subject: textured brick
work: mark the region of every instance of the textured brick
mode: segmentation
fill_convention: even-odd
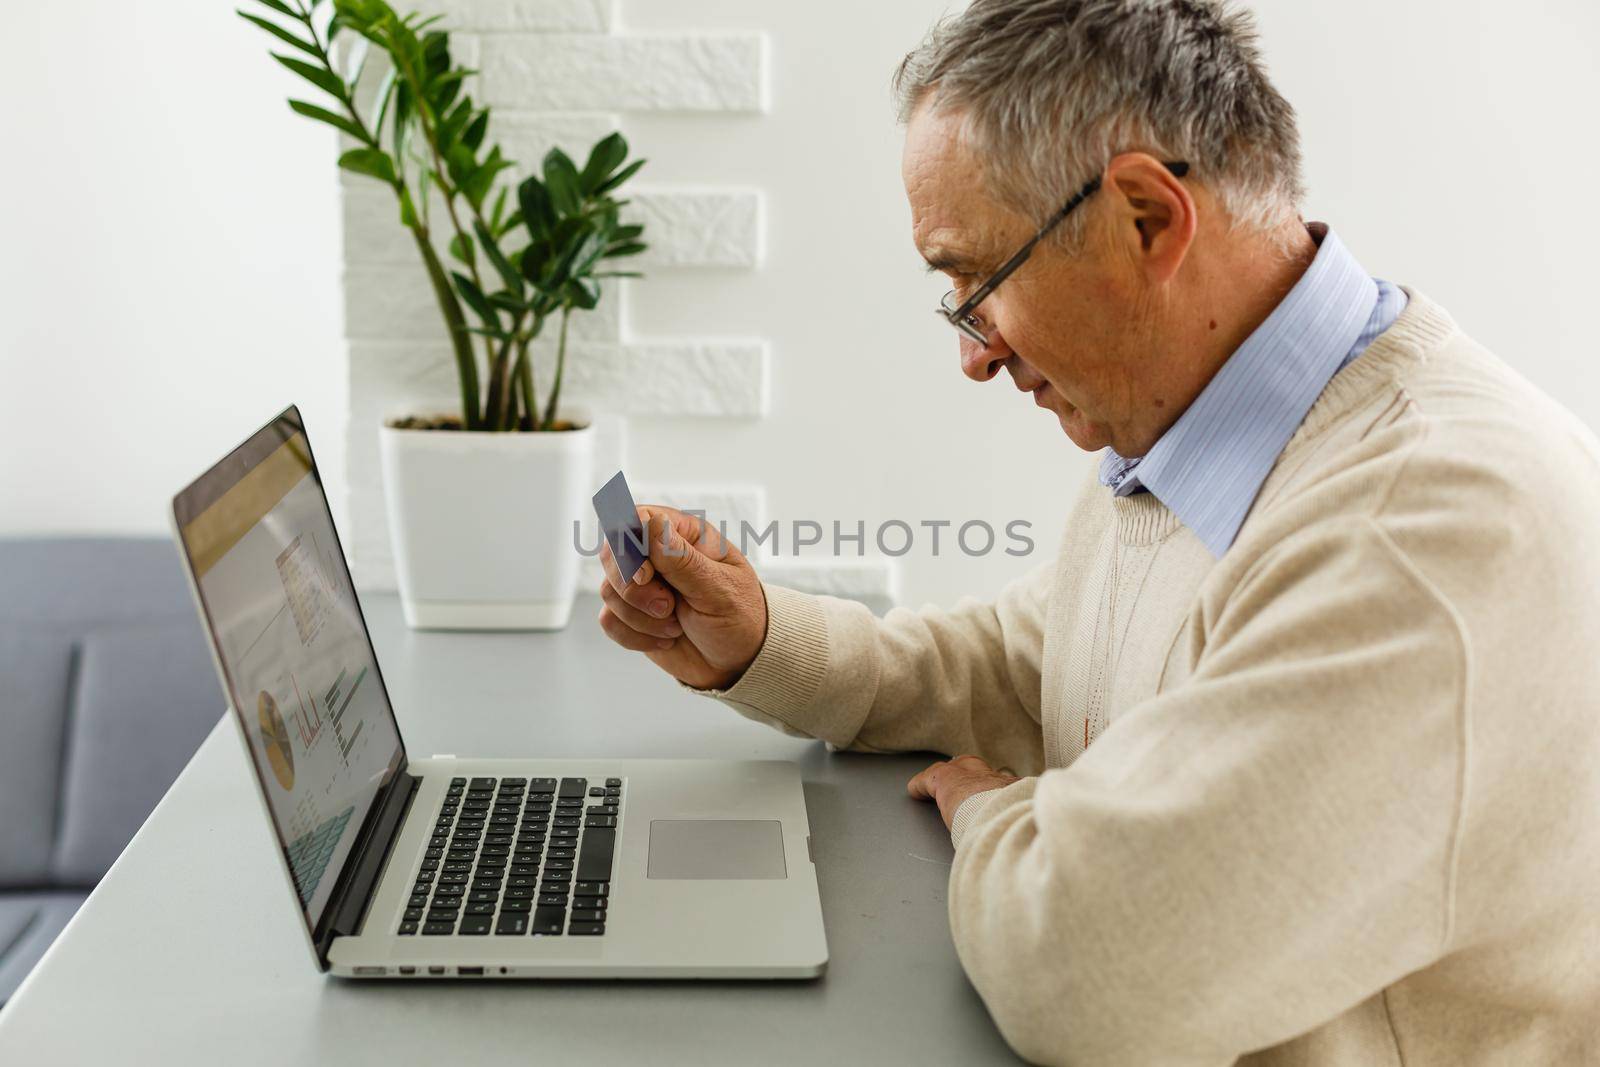
[[[446,330],[431,286],[413,245],[409,262],[365,264],[353,262],[346,267],[344,284],[346,336],[355,340],[426,341],[448,359]],[[612,341],[619,337],[626,289],[613,278],[606,286],[600,303],[592,310],[573,314],[568,337],[588,341]],[[548,318],[543,329],[553,336],[560,322]],[[481,340],[474,337],[474,347],[482,348]],[[469,324],[477,324],[468,310]]]
[[[570,112],[566,113],[530,112],[495,109],[490,118],[489,139],[500,145],[505,156],[518,164],[513,172],[518,180],[530,174],[541,173],[543,158],[552,147],[560,147],[581,167],[595,143],[620,127],[616,114],[600,111]]]
[[[617,0],[416,0],[407,10],[417,10],[429,15],[444,15],[443,26],[448,29],[499,31],[531,30],[604,32],[615,24]]]
[[[641,188],[631,196],[632,202],[626,210],[628,220],[644,224],[643,238],[650,247],[630,262],[640,268],[705,266],[728,267],[755,267],[762,257],[762,198],[759,190],[679,190]]]
[[[595,411],[629,415],[688,415],[748,417],[763,414],[766,406],[767,354],[765,342],[757,340],[606,343],[569,341],[563,400]],[[423,343],[360,340],[350,342],[352,412],[364,409],[392,413],[417,400],[448,401],[452,410],[458,393],[454,365],[441,347]],[[534,370],[538,395],[543,398],[554,365],[553,341],[534,344]]]
[[[894,603],[898,597],[899,567],[893,559],[868,557],[860,559],[814,559],[788,557],[767,559],[760,564],[762,577],[776,584],[806,592],[852,599],[884,599]]]
[[[765,35],[748,33],[702,33],[696,34],[603,36],[502,34],[482,39],[479,82],[482,95],[496,106],[529,110],[704,111],[763,111],[767,108]]]

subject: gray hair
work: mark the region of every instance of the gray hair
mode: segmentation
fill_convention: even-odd
[[[905,57],[892,81],[900,123],[906,123],[932,90],[932,107],[957,113],[963,141],[979,152],[992,193],[1004,204],[1042,222],[1120,152],[1143,150],[1166,160],[1187,160],[1193,176],[1215,194],[1234,225],[1273,234],[1298,215],[1303,192],[1294,110],[1267,78],[1251,16],[1218,0],[975,0],[964,12],[937,21],[920,46]],[[1082,216],[1074,214],[1054,232],[1059,246],[1075,249],[1083,238]]]

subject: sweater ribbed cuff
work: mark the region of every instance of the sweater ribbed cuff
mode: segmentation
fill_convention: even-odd
[[[825,615],[814,597],[783,587],[763,583],[768,616],[766,636],[756,657],[734,685],[725,690],[688,687],[691,691],[750,708],[804,730],[801,712],[812,700],[826,675],[829,659],[829,642]]]
[[[953,847],[959,849],[962,840],[991,816],[1017,803],[1031,799],[1038,782],[1038,777],[1024,778],[1005,786],[971,794],[957,808],[951,823],[951,838]]]

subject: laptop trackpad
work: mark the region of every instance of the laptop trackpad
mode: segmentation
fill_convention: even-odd
[[[647,877],[653,879],[723,880],[728,879],[785,879],[786,871],[781,822],[777,820],[655,820],[651,822]]]

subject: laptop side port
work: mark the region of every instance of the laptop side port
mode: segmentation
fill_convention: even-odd
[[[409,966],[403,965],[398,968],[399,975],[408,976],[415,975],[417,970],[416,966]]]
[[[482,976],[484,973],[484,967],[480,966],[462,966],[457,968],[457,974],[461,976]]]
[[[446,967],[442,966],[430,966],[428,969],[428,974],[432,976],[440,976],[446,974]]]
[[[356,966],[353,970],[353,974],[358,977],[381,976],[387,974],[387,968],[382,966]]]

